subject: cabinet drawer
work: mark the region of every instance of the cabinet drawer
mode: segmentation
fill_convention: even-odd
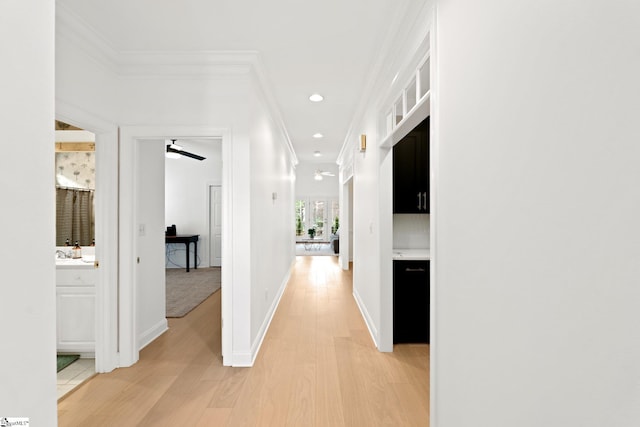
[[[95,286],[95,273],[94,269],[58,269],[56,272],[56,286]]]

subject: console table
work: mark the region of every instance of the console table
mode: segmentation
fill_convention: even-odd
[[[165,244],[176,243],[184,243],[186,247],[186,272],[189,272],[190,256],[189,246],[193,241],[194,245],[194,269],[197,269],[197,243],[199,239],[199,235],[179,235],[175,236],[165,236]]]

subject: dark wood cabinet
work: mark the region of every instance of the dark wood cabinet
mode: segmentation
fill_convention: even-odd
[[[430,316],[429,299],[429,261],[393,261],[393,343],[429,343]]]
[[[429,117],[428,117],[422,122],[393,147],[393,213],[430,213],[429,194]]]

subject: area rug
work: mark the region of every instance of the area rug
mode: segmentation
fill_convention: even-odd
[[[80,355],[76,354],[68,354],[60,355],[61,354],[57,355],[57,372],[59,372],[63,369],[70,365],[72,363],[79,359]]]
[[[334,253],[331,243],[315,243],[311,244],[307,243],[296,243],[296,256],[337,256],[338,254]]]
[[[178,268],[166,269],[166,317],[175,318],[183,317],[204,301],[208,297],[221,288],[221,268],[212,267],[206,268],[190,269],[189,273],[182,268]]]

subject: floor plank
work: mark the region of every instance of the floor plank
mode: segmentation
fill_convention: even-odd
[[[339,269],[336,257],[297,257],[295,266],[253,368],[233,368],[221,366],[220,291],[214,294],[185,317],[169,320],[169,330],[141,352],[139,362],[134,366],[95,376],[58,404],[59,426],[158,426],[181,425],[234,427],[239,426],[429,426],[429,345],[396,345],[393,353],[379,353],[375,347],[352,295],[352,274]]]

